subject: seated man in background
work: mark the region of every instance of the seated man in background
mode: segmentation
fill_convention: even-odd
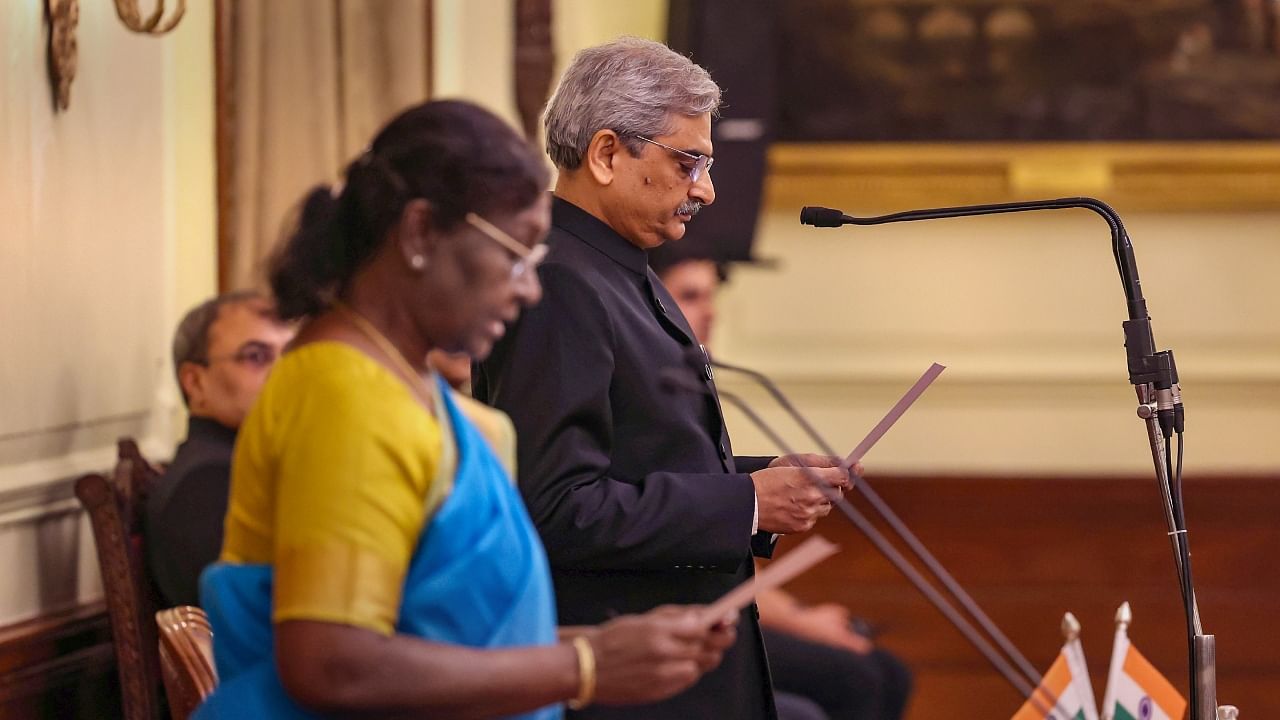
[[[901,717],[911,688],[911,673],[896,657],[878,648],[867,637],[854,630],[848,608],[832,602],[809,607],[781,589],[761,593],[757,599],[767,655],[777,695],[780,720],[812,716],[800,708],[788,712],[794,697],[816,702],[831,720],[896,720]],[[715,319],[715,297],[724,278],[724,267],[711,259],[692,254],[667,244],[649,251],[649,264],[676,301],[699,342],[708,346]]]
[[[188,433],[165,473],[148,494],[145,525],[148,568],[166,605],[198,605],[198,577],[205,566],[216,560],[221,549],[224,517],[227,508],[231,459],[237,430],[256,398],[273,364],[293,335],[293,328],[279,321],[269,300],[255,292],[237,292],[214,297],[188,312],[179,325],[173,341],[173,361],[178,382],[189,413]]]

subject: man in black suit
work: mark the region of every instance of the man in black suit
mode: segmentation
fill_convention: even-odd
[[[179,325],[173,343],[173,360],[179,385],[189,411],[188,433],[169,467],[148,495],[144,531],[149,570],[166,605],[198,605],[198,579],[202,570],[217,559],[222,545],[223,522],[227,507],[232,454],[237,430],[254,402],[274,362],[292,336],[294,330],[279,321],[269,300],[253,292],[239,292],[215,297],[190,310]]]
[[[594,624],[616,614],[644,611],[665,603],[708,603],[752,575],[752,553],[768,556],[775,534],[806,531],[831,508],[798,465],[808,464],[822,481],[844,488],[850,479],[829,457],[734,458],[708,364],[698,366],[702,393],[670,393],[659,379],[664,368],[687,369],[688,352],[699,347],[676,303],[647,265],[646,249],[678,239],[701,206],[712,203],[710,118],[720,103],[720,90],[704,70],[659,43],[627,37],[577,54],[545,111],[548,150],[558,170],[548,257],[539,270],[544,300],[523,315],[473,375],[473,394],[509,414],[517,427],[519,484],[551,560],[561,624]],[[731,718],[741,720],[776,717],[755,606],[742,611],[737,642],[717,668],[684,693],[657,705],[626,708],[589,707],[576,718]]]

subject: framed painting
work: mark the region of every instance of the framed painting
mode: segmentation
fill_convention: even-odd
[[[771,152],[771,199],[837,202],[867,208],[972,202],[1061,194],[1087,194],[1140,210],[1280,208],[1280,0],[790,0],[778,4],[778,143]]]

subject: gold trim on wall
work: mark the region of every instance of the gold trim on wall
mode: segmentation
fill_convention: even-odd
[[[766,202],[773,207],[831,205],[851,213],[1081,195],[1096,197],[1124,210],[1205,211],[1280,210],[1280,142],[1234,142],[1126,143],[781,143],[769,150],[769,176],[766,182]]]

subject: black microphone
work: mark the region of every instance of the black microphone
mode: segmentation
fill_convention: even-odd
[[[864,226],[901,222],[1044,210],[1076,208],[1089,210],[1103,217],[1110,227],[1113,253],[1126,299],[1128,319],[1122,322],[1128,374],[1139,400],[1138,415],[1146,422],[1152,457],[1160,488],[1186,616],[1190,663],[1190,703],[1193,720],[1212,720],[1216,693],[1212,655],[1213,635],[1203,635],[1192,579],[1188,535],[1184,516],[1181,481],[1184,412],[1176,366],[1171,349],[1157,352],[1131,242],[1117,213],[1107,204],[1094,198],[1077,197],[1057,199],[913,210],[871,217],[851,217],[831,208],[806,207],[801,210],[801,224],[823,227],[836,227],[848,224]],[[1178,438],[1178,462],[1175,470],[1170,443],[1175,432]],[[1201,642],[1210,650],[1198,651]]]
[[[821,479],[811,467],[800,467],[801,472],[876,548],[993,666],[1022,696],[1029,699],[1043,713],[1057,708],[1058,698],[1045,688],[1039,688],[1040,676],[1032,671],[1030,683],[1016,671],[952,604],[897,550],[881,532],[836,489]],[[659,371],[659,385],[664,392],[672,393],[683,392],[722,398],[735,406],[787,456],[796,453],[781,435],[755,411],[753,407],[735,393],[721,389],[715,390],[703,382],[701,369],[706,361],[708,368],[712,363],[703,348],[689,346],[684,353],[685,362],[698,372],[698,377],[691,377],[687,368],[667,367]],[[1015,649],[1013,654],[1016,660],[1027,663]],[[863,484],[862,478],[856,478],[855,486]]]
[[[802,224],[818,227],[838,227],[844,224],[849,217],[838,210],[823,207],[811,206],[801,208],[800,219]]]

